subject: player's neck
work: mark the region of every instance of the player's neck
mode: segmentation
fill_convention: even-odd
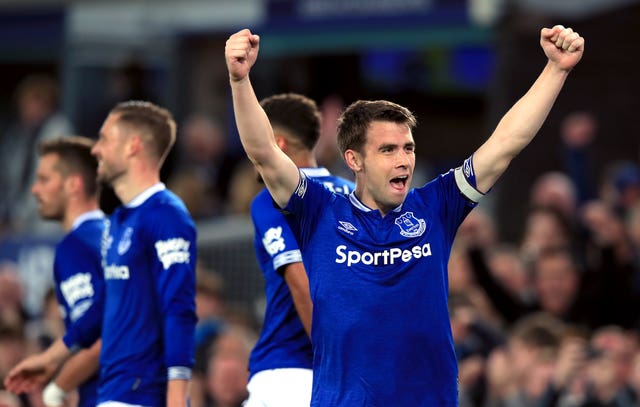
[[[74,201],[69,203],[65,212],[65,215],[61,222],[62,229],[67,232],[70,231],[77,218],[86,213],[92,211],[100,209],[98,203],[96,199],[88,199],[84,200],[80,200]]]
[[[290,156],[290,157],[295,164],[299,168],[316,168],[318,165],[314,155],[310,152],[305,152]]]
[[[147,189],[160,182],[159,168],[155,168],[149,165],[140,165],[132,169],[130,169],[119,181],[113,184],[114,192],[123,204],[127,204]]]

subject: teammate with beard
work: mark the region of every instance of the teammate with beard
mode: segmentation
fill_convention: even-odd
[[[38,152],[40,158],[32,191],[38,202],[40,216],[44,219],[59,221],[66,234],[56,246],[53,270],[55,289],[66,331],[64,337],[58,339],[45,351],[27,358],[14,367],[5,379],[6,389],[18,393],[32,391],[52,377],[63,362],[63,366],[54,379],[44,388],[43,401],[49,407],[62,406],[69,391],[78,388],[78,407],[96,406],[98,382],[98,361],[100,350],[100,340],[93,341],[99,335],[104,303],[104,282],[100,258],[100,243],[105,224],[105,214],[99,209],[96,177],[97,161],[90,153],[94,141],[81,137],[64,137],[40,142]]]
[[[98,180],[111,185],[122,204],[111,215],[102,242],[102,257],[106,286],[106,297],[100,362],[101,376],[98,400],[99,406],[187,406],[188,386],[194,361],[195,296],[196,234],[195,225],[182,201],[160,182],[160,169],[176,139],[176,125],[169,111],[149,102],[130,101],[118,104],[113,108],[102,126],[99,138],[92,151],[98,160]]]

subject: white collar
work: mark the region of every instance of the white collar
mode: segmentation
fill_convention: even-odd
[[[355,195],[355,191],[352,191],[349,195],[349,199],[352,204],[353,205],[357,208],[365,212],[369,212],[374,210],[368,207],[359,200]],[[394,212],[400,212],[402,208],[402,204],[401,204],[392,210]]]
[[[313,168],[301,168],[300,170],[306,175],[310,177],[318,177],[329,176],[331,175],[329,171],[324,167],[317,167]]]
[[[75,230],[77,228],[84,222],[89,220],[98,219],[104,219],[105,215],[101,210],[97,209],[96,210],[92,210],[84,213],[77,217],[73,223],[71,229],[71,230]]]
[[[134,208],[142,204],[149,198],[154,194],[158,192],[166,189],[165,183],[159,182],[150,187],[138,195],[134,198],[128,203],[123,206],[130,208]]]

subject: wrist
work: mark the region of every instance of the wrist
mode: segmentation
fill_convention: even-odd
[[[42,397],[44,404],[48,407],[58,407],[63,405],[64,400],[66,396],[66,392],[62,389],[53,381],[47,385],[43,391]]]

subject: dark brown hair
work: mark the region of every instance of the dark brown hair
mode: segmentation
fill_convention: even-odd
[[[38,153],[40,157],[50,154],[56,154],[60,158],[56,168],[64,175],[78,174],[83,178],[84,192],[87,197],[95,196],[98,192],[97,179],[97,158],[91,154],[91,150],[94,144],[93,140],[85,137],[77,136],[69,136],[41,141],[38,146]]]
[[[407,125],[409,129],[413,131],[417,124],[416,118],[408,109],[395,103],[384,100],[368,101],[364,100],[360,100],[353,103],[345,109],[340,118],[338,124],[338,146],[342,154],[349,149],[362,153],[362,148],[366,142],[366,133],[371,123],[375,121],[392,122]]]

